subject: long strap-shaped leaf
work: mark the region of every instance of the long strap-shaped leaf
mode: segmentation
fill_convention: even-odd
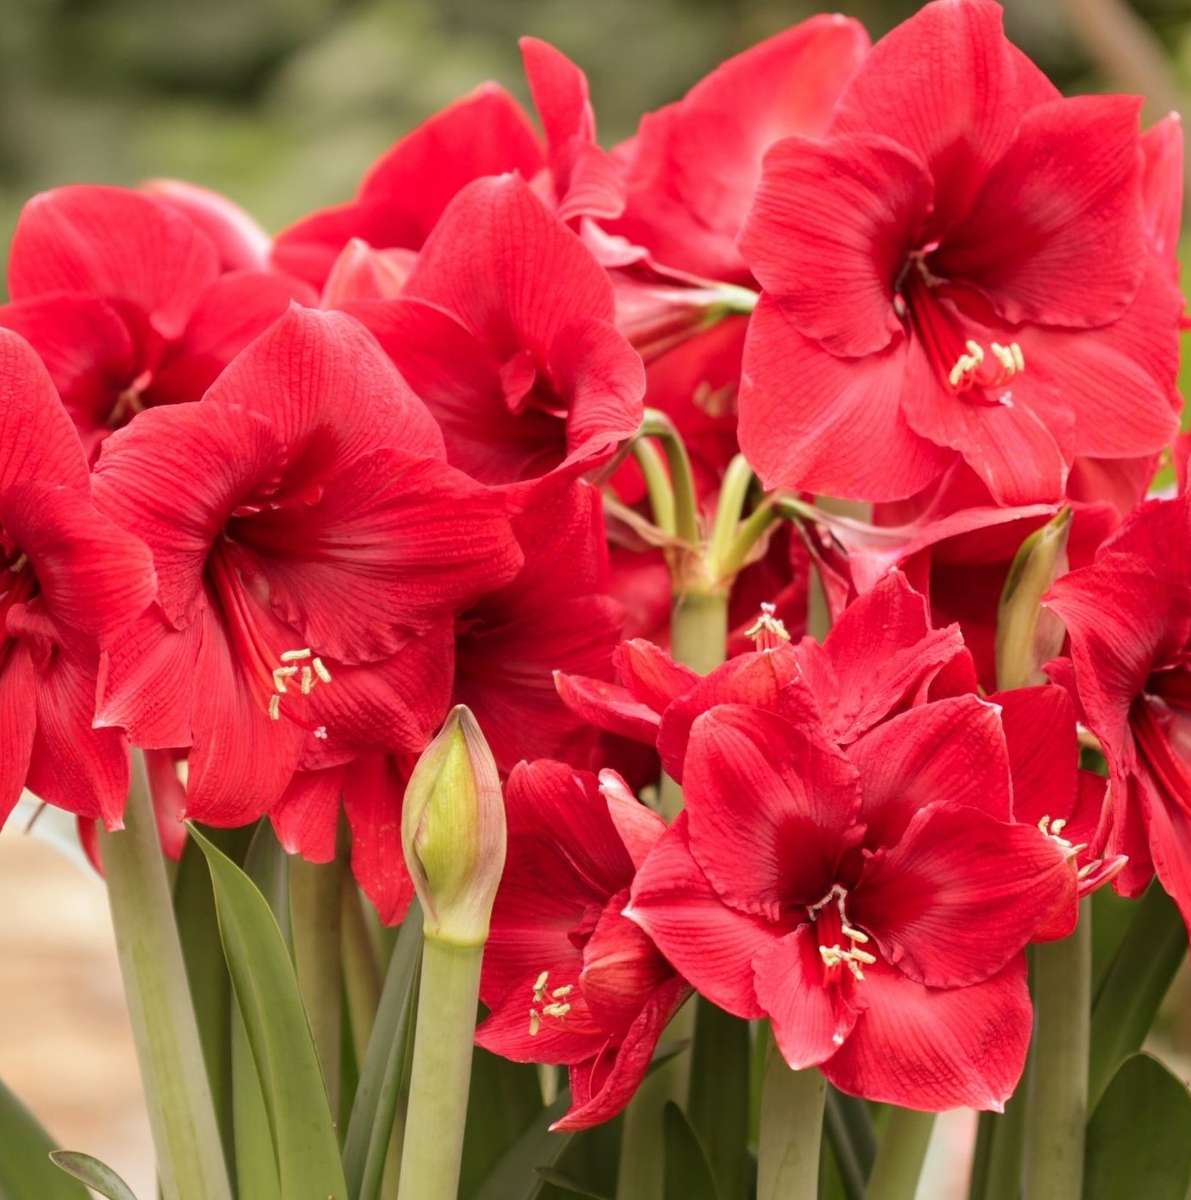
[[[138,1200],[129,1186],[115,1171],[99,1160],[87,1154],[67,1151],[54,1151],[50,1157],[53,1164],[68,1175],[87,1184],[90,1188],[108,1200]]]
[[[54,1146],[48,1134],[33,1116],[7,1088],[0,1082],[0,1196],[7,1200],[88,1200],[86,1190],[55,1168],[48,1157]]]
[[[418,984],[418,971],[423,940],[421,912],[415,901],[402,925],[390,961],[355,1096],[344,1147],[344,1166],[351,1200],[376,1200],[383,1175],[386,1155],[391,1141],[403,1083],[408,1084]]]
[[[1187,931],[1176,906],[1155,879],[1141,902],[1095,996],[1092,1014],[1088,1104],[1093,1111],[1121,1062],[1140,1048],[1177,971],[1187,953]]]
[[[221,935],[236,998],[257,1067],[277,1157],[282,1194],[290,1200],[348,1200],[334,1126],[308,1021],[301,1004],[294,968],[279,927],[266,900],[247,875],[193,828],[191,832],[206,856],[211,871]]]

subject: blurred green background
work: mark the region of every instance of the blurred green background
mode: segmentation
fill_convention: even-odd
[[[226,191],[275,230],[310,208],[349,196],[363,168],[404,130],[477,82],[495,78],[525,98],[515,38],[529,32],[554,42],[586,68],[605,142],[628,135],[641,112],[675,98],[720,59],[826,5],[782,0],[536,0],[0,0],[0,217],[9,230],[24,197],[39,189],[71,181],[132,183],[151,174],[186,177]],[[1144,89],[1155,98],[1154,116],[1171,107],[1170,90],[1191,87],[1191,0],[1137,0],[1131,8],[1144,44],[1120,70],[1089,47],[1089,34],[1125,0],[1006,0],[1006,24],[1012,36],[1067,90]],[[843,0],[841,7],[879,34],[920,6],[912,0]],[[1107,43],[1119,57],[1123,36],[1110,28]],[[1152,51],[1159,44],[1163,69],[1153,71]]]

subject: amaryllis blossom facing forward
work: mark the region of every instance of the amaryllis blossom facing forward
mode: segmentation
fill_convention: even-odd
[[[217,243],[207,233],[217,219],[209,215],[199,223],[192,217],[194,193],[182,192],[192,203],[119,188],[71,186],[36,195],[24,208],[13,239],[9,267],[9,288],[13,303],[0,308],[0,323],[26,336],[42,358],[90,454],[108,434],[149,406],[197,400],[235,354],[285,312],[292,300],[314,300],[306,288],[256,265],[246,266],[248,250]],[[230,253],[237,268],[224,269]]]
[[[740,247],[765,292],[749,329],[741,404],[741,445],[768,484],[872,500],[905,498],[928,484],[959,456],[979,474],[999,503],[1018,504],[1061,497],[1073,457],[1128,458],[1152,454],[1170,441],[1177,423],[1174,388],[1180,298],[1143,201],[1144,166],[1136,97],[1064,97],[1001,33],[1001,8],[988,0],[936,0],[877,44],[844,93],[825,139],[787,138],[772,148]]]
[[[1110,771],[1109,804],[1096,840],[1106,853],[1127,855],[1129,860],[1117,883],[1126,895],[1138,895],[1155,872],[1191,924],[1191,558],[1191,497],[1185,494],[1173,500],[1151,502],[1140,508],[1104,546],[1093,564],[1064,576],[1054,586],[1046,602],[1065,622],[1070,639],[1070,662],[1059,661],[1048,668],[1054,678],[1073,687],[1090,728],[1101,741]]]
[[[98,719],[127,729],[134,742],[151,748],[190,747],[187,813],[213,824],[237,824],[260,815],[279,799],[299,762],[314,766],[346,761],[365,748],[420,750],[439,717],[450,678],[449,642],[456,610],[497,582],[511,579],[522,561],[500,498],[444,464],[439,430],[366,333],[347,316],[295,309],[234,361],[202,402],[153,410],[110,439],[96,470],[96,493],[102,508],[151,547],[159,579],[157,605],[109,655]]]
[[[25,785],[42,799],[86,818],[102,818],[110,828],[119,828],[129,779],[127,746],[117,729],[92,730],[99,652],[148,606],[155,590],[152,563],[146,547],[103,516],[92,503],[86,458],[77,435],[42,364],[27,343],[9,331],[0,331],[0,826],[6,820]]]
[[[778,1045],[791,1068],[819,1065],[837,1087],[868,1098],[931,1111],[960,1105],[999,1109],[1017,1084],[1029,1040],[1031,1019],[1022,949],[1060,917],[1068,930],[1074,922],[1075,880],[1067,847],[1030,825],[1012,824],[1007,754],[995,708],[969,696],[913,709],[855,742],[846,755],[833,747],[816,727],[748,706],[722,705],[699,717],[693,728],[683,777],[688,808],[639,870],[627,912],[701,993],[740,1017],[770,1017]]]
[[[508,861],[494,910],[484,964],[481,997],[493,1013],[477,1032],[478,1044],[515,1061],[558,1063],[569,1066],[572,1106],[554,1129],[581,1129],[611,1118],[624,1107],[643,1078],[661,1031],[691,991],[639,928],[621,916],[635,872],[665,831],[662,819],[637,802],[616,774],[604,771],[600,779],[557,762],[545,760],[518,765],[507,785]]]

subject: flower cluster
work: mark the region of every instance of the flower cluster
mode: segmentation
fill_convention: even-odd
[[[1132,97],[1065,98],[1004,36],[993,0],[936,0],[875,45],[852,19],[817,16],[727,61],[610,152],[600,147],[583,72],[545,42],[521,43],[539,126],[500,86],[482,85],[402,138],[367,171],[355,199],[308,215],[272,239],[227,199],[186,183],[62,187],[31,199],[15,227],[0,337],[0,820],[25,790],[76,815],[93,855],[96,820],[119,829],[133,746],[145,753],[165,849],[179,853],[186,820],[226,828],[269,819],[286,851],[328,862],[347,823],[354,876],[387,924],[401,921],[415,891],[401,851],[402,797],[415,762],[455,704],[473,712],[504,782],[509,848],[484,961],[479,1044],[510,1059],[568,1065],[572,1105],[558,1127],[580,1129],[617,1114],[643,1079],[665,1026],[693,992],[741,1018],[766,1018],[790,1067],[818,1066],[842,1091],[911,1108],[1000,1108],[1019,1082],[1032,1029],[1024,949],[1072,933],[1082,897],[1107,881],[1134,897],[1157,876],[1191,922],[1191,505],[1185,492],[1145,499],[1176,440],[1182,135],[1175,116],[1142,133]],[[1010,615],[1030,629],[1026,657],[1008,635]],[[1040,567],[1029,556],[1042,529],[1054,551]]]

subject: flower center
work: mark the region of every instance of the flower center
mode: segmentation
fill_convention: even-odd
[[[876,963],[875,956],[862,948],[871,941],[867,934],[849,923],[846,911],[847,890],[841,885],[837,884],[820,900],[807,908],[808,914],[814,923],[819,940],[818,950],[827,971],[825,982],[833,982],[839,969],[845,966],[857,981],[864,981],[863,967]]]
[[[261,626],[261,622],[234,566],[228,561],[225,547],[216,544],[208,560],[208,578],[224,618],[230,641],[251,686],[272,720],[281,720],[283,698],[294,695],[309,696],[319,684],[330,684],[333,678],[323,661],[308,647],[275,650]],[[290,705],[285,714],[305,728],[305,722],[296,719]],[[312,730],[316,737],[326,738],[325,728],[321,726]]]
[[[550,1018],[561,1021],[571,1012],[571,1005],[566,999],[574,991],[574,985],[563,985],[553,989],[549,989],[549,971],[543,970],[537,977],[532,987],[532,1002],[529,1012],[529,1031],[531,1036],[537,1036],[542,1026],[543,1018]]]
[[[34,596],[37,590],[37,579],[26,555],[8,541],[0,529],[0,668],[4,665],[10,640],[7,630],[7,614],[15,606],[26,602]]]
[[[945,281],[931,272],[926,259],[935,246],[931,245],[912,253],[895,287],[894,309],[918,341],[940,380],[949,390],[985,404],[1012,406],[1012,394],[1008,387],[1012,380],[1026,369],[1024,354],[1016,340],[1004,345],[992,340],[985,344],[969,335],[964,328],[961,314],[953,301],[940,296],[938,289]]]
[[[760,606],[759,616],[745,632],[745,636],[752,640],[758,651],[771,651],[790,641],[790,636],[782,620],[776,616],[776,607],[774,603],[764,602]]]

